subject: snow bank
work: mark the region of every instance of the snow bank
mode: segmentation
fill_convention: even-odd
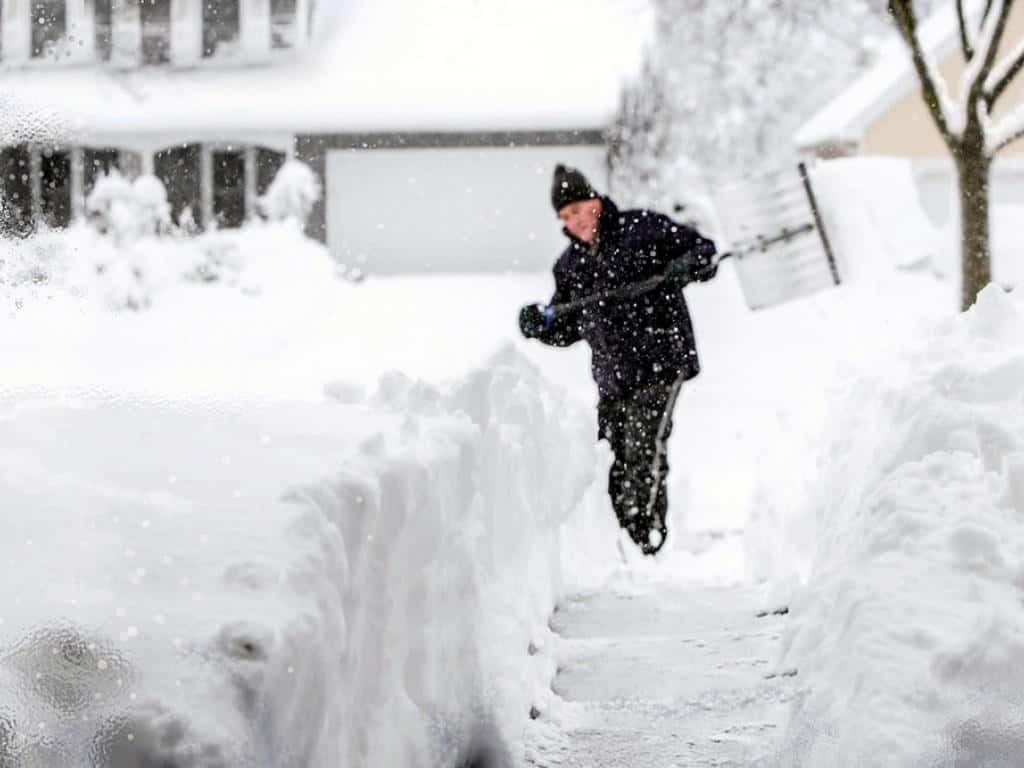
[[[1024,699],[1019,659],[1024,650],[1024,628],[1020,607],[1024,573],[1024,308],[997,288],[988,287],[972,310],[948,324],[902,358],[876,369],[880,374],[853,389],[835,429],[835,444],[821,466],[820,487],[813,505],[818,511],[817,550],[808,584],[793,603],[782,665],[798,669],[802,685],[781,750],[785,765],[1017,765],[1024,743],[1020,720]]]
[[[7,511],[0,560],[11,565],[0,589],[0,760],[72,766],[159,764],[214,766],[456,765],[483,749],[500,758],[521,751],[521,729],[536,694],[549,685],[552,662],[529,654],[531,643],[541,644],[561,582],[558,529],[583,499],[594,478],[593,417],[544,383],[533,366],[507,348],[485,366],[446,388],[435,388],[398,374],[386,375],[366,401],[344,386],[331,387],[348,401],[238,407],[221,402],[159,402],[117,396],[74,398],[56,392],[0,399],[0,495]]]

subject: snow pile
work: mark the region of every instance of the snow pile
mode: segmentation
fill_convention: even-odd
[[[251,296],[278,293],[301,294],[334,278],[335,268],[325,248],[304,236],[295,221],[253,222],[238,230],[211,231],[197,236],[154,236],[160,217],[159,195],[136,195],[141,178],[134,185],[111,175],[101,197],[93,200],[99,211],[102,198],[103,220],[109,224],[108,234],[102,234],[89,226],[79,225],[64,231],[43,231],[24,239],[0,239],[0,304],[24,309],[45,300],[72,301],[84,307],[97,305],[116,310],[139,310],[149,308],[159,301],[173,302],[197,286]],[[152,215],[140,216],[136,210],[140,197]]]
[[[385,376],[369,401],[229,405],[217,401],[176,403],[45,394],[1,399],[0,495],[7,510],[0,560],[16,564],[0,588],[0,761],[64,766],[168,764],[202,766],[460,765],[474,757],[520,753],[522,725],[536,696],[549,686],[553,663],[529,652],[543,641],[547,618],[560,591],[559,527],[580,503],[594,479],[593,417],[542,382],[533,366],[507,348],[481,369],[442,389],[396,374]]]
[[[807,588],[794,601],[782,665],[798,669],[802,685],[781,750],[786,765],[1014,765],[1024,748],[1024,730],[1020,726],[1024,697],[1019,659],[1024,652],[1024,625],[1020,610],[1024,573],[1024,307],[990,285],[971,311],[949,323],[903,360],[877,369],[888,375],[855,388],[835,429],[836,443],[821,467],[820,488],[813,505],[818,511],[817,552]]]

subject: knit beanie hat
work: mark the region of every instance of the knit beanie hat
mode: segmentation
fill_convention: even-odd
[[[551,192],[552,204],[556,212],[565,206],[571,203],[598,197],[598,193],[594,189],[584,175],[574,168],[568,167],[559,163],[555,168]]]

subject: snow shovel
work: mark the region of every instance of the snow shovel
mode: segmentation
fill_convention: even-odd
[[[829,286],[839,286],[841,280],[829,239],[826,234],[806,166],[802,163],[798,166],[799,181],[789,180],[756,190],[759,194],[752,194],[750,187],[743,189],[743,201],[735,195],[728,200],[731,210],[745,222],[794,222],[776,228],[773,236],[750,235],[741,229],[736,239],[744,244],[716,256],[715,265],[728,258],[736,259],[737,271],[748,307],[754,311],[803,296]],[[597,293],[545,309],[547,323],[559,316],[603,301],[633,298],[656,288],[668,278],[660,274],[640,282]],[[818,231],[818,244],[800,236]],[[675,261],[683,261],[696,255],[691,252]],[[758,201],[751,206],[750,199]]]
[[[547,307],[545,311],[545,317],[554,318],[588,306],[606,301],[633,298],[656,288],[664,282],[673,279],[661,273],[642,281],[617,288],[599,292],[568,302]],[[760,250],[762,251],[777,243],[787,242],[803,234],[814,231],[814,226],[808,223],[793,230],[784,229],[778,234],[730,251],[718,254],[714,258],[715,265],[728,258],[741,258],[746,255]],[[696,252],[692,251],[669,263],[674,264],[683,262],[696,256]]]

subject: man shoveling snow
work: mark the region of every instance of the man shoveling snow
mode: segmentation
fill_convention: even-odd
[[[619,522],[645,554],[654,555],[663,546],[667,532],[667,441],[672,428],[672,412],[683,382],[696,376],[700,369],[692,326],[681,288],[688,282],[710,280],[717,272],[715,244],[692,229],[648,209],[620,211],[608,197],[599,195],[579,171],[558,164],[553,177],[552,203],[571,242],[554,265],[555,291],[547,306],[533,304],[522,307],[519,322],[523,335],[558,347],[586,339],[592,350],[592,373],[599,390],[599,438],[607,440],[615,454],[609,477],[609,494]],[[657,284],[641,292],[629,292],[629,287],[648,281]]]

